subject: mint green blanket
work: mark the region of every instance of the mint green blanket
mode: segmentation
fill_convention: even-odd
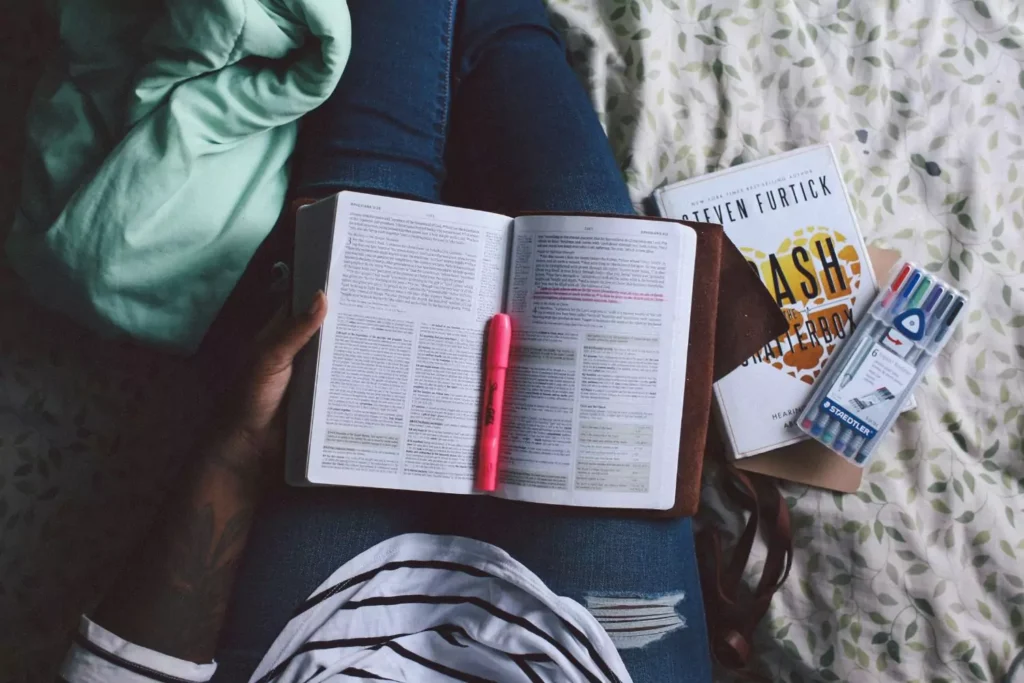
[[[296,141],[297,119],[324,102],[338,82],[350,49],[350,19],[344,0],[142,0],[58,0],[52,4],[59,23],[62,51],[38,87],[29,115],[21,204],[6,245],[9,260],[37,299],[102,332],[127,336],[186,353],[196,348],[254,252],[277,220],[285,199],[289,161]]]

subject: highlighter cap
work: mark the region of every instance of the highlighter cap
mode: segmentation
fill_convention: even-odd
[[[510,316],[502,313],[492,317],[489,323],[486,356],[486,367],[508,368],[512,335],[512,326]]]

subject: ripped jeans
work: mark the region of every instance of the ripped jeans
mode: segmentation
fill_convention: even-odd
[[[711,670],[690,519],[654,520],[625,519],[548,506],[518,503],[492,498],[367,489],[291,489],[282,485],[261,507],[254,525],[216,659],[219,666],[215,681],[245,682],[300,603],[339,566],[379,542],[409,532],[451,534],[483,540],[502,548],[540,577],[552,591],[587,606],[610,635],[635,683],[710,682]]]
[[[357,189],[510,214],[532,211],[633,213],[628,192],[589,99],[566,60],[564,46],[550,26],[542,0],[349,0],[353,24],[353,53],[338,88],[328,102],[303,121],[293,179],[295,197],[321,196],[344,189]],[[553,591],[587,605],[612,636],[633,679],[639,683],[711,681],[710,662],[690,519],[640,520],[485,498],[360,489],[289,489],[283,486],[271,495],[257,515],[219,651],[217,681],[245,681],[299,603],[340,565],[380,541],[407,532],[454,534],[484,540],[505,550],[544,580]]]

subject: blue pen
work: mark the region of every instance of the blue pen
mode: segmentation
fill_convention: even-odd
[[[922,307],[926,314],[926,326],[925,337],[922,341],[922,345],[918,349],[923,349],[928,337],[935,333],[941,321],[942,316],[954,296],[947,292],[943,298],[939,301],[945,289],[940,283],[930,291]],[[867,440],[864,436],[858,435],[850,443],[845,452],[847,456],[852,457],[856,456]],[[911,352],[911,357],[907,361],[913,363],[920,355],[920,350],[916,350]],[[858,458],[857,462],[863,462],[863,458]]]
[[[902,306],[908,310],[916,307],[924,297],[931,283],[931,277],[924,276],[908,301],[903,294],[897,301],[897,306],[893,308],[893,314],[898,313],[897,307]],[[840,381],[840,389],[844,388],[853,378],[873,348],[873,344],[865,344],[856,358],[846,365],[846,369]],[[908,284],[908,289],[913,286],[913,277]]]
[[[926,350],[932,351],[938,348],[954,324],[965,304],[965,299],[947,292],[931,314],[931,324],[926,329],[926,335],[905,359],[915,366]],[[856,462],[860,463],[865,461],[868,454],[864,449],[856,456]],[[855,449],[852,442],[849,449],[856,453],[861,448],[862,444]]]
[[[905,308],[922,276],[919,270],[913,269],[900,290],[896,300],[891,308],[887,311],[883,310],[879,311],[879,319],[884,322],[890,321]],[[812,435],[819,436],[824,432],[831,418],[828,413],[822,413],[816,420],[811,428]],[[870,344],[865,346],[870,349]]]
[[[915,269],[905,285],[901,290],[895,306],[892,309],[892,320],[905,310],[909,310],[922,305],[922,299],[926,301],[922,307],[929,306],[927,301],[934,301],[940,291],[942,286],[931,288],[932,278],[923,274]],[[849,363],[841,381],[840,388],[848,384],[866,359],[870,351],[874,348],[874,344],[865,344],[862,352],[855,361]],[[857,453],[867,439],[863,435],[854,433],[852,429],[848,431],[850,438],[835,442],[842,445],[841,452]],[[929,294],[928,299],[925,300],[925,293]]]
[[[891,315],[886,317],[889,319],[895,318],[896,315],[904,310],[914,291],[918,282],[921,278],[921,273],[915,269],[911,274],[903,288],[901,290],[896,303],[890,311]]]
[[[907,362],[914,364],[926,350],[942,340],[952,323],[956,318],[965,301],[960,298],[947,291],[938,304],[933,304],[934,310],[925,307],[925,312],[931,314],[926,320],[926,330],[923,338],[908,355]]]
[[[965,303],[965,299],[961,297],[956,297],[938,330],[929,345],[929,350],[937,349],[949,331],[953,326]],[[920,352],[916,354],[920,357]]]
[[[954,296],[947,292],[942,296],[945,291],[945,287],[938,283],[929,293],[922,307],[926,315],[926,328],[925,337],[920,347],[911,352],[908,362],[915,363],[928,339],[937,330],[944,312]],[[859,452],[867,439],[862,434],[854,437],[844,452],[851,458]]]
[[[888,289],[872,303],[871,307],[866,311],[862,323],[866,329],[865,334],[870,337],[875,333],[874,329],[884,319],[886,311],[897,297],[906,277],[914,270],[910,263],[905,263],[890,284]],[[817,408],[812,408],[801,422],[803,428],[817,434],[821,433],[822,426],[815,429],[822,412]],[[859,363],[863,358],[859,358],[849,364],[851,366]],[[866,345],[862,353],[866,354],[871,345]],[[843,382],[849,382],[848,378],[844,375]]]
[[[834,445],[834,450],[838,452],[844,452],[846,451],[851,440],[854,436],[854,431],[850,428],[842,430]]]
[[[923,309],[926,315],[930,314],[934,306],[945,289],[941,284],[938,284],[929,292],[928,296],[923,305]]]
[[[934,333],[938,328],[941,323],[941,318],[955,297],[951,292],[946,292],[941,301],[934,307],[934,311],[931,311],[931,316],[929,333]]]

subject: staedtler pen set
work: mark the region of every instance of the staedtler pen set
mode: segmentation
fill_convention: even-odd
[[[798,419],[798,425],[803,431],[856,464],[864,467],[881,441],[881,436],[889,429],[912,391],[952,334],[962,315],[967,299],[965,295],[910,262],[904,262],[888,285],[875,299],[857,330],[828,368]]]

